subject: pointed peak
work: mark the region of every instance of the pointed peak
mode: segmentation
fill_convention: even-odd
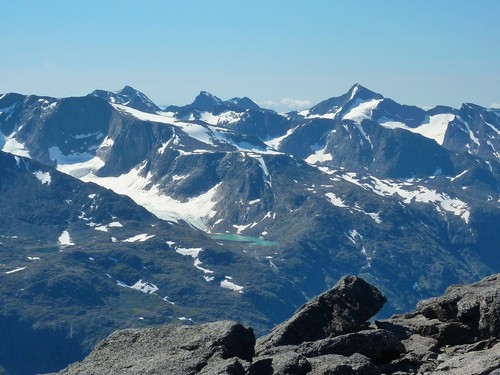
[[[204,97],[212,99],[214,101],[218,102],[222,102],[222,100],[214,95],[207,91],[200,91],[200,92],[197,97]]]
[[[161,109],[153,103],[146,95],[130,86],[127,85],[120,90],[114,92],[103,90],[96,90],[89,95],[96,96],[108,101],[112,104],[116,104],[125,105],[138,110],[145,112],[154,113]]]
[[[348,93],[350,100],[357,98],[362,99],[360,100],[377,99],[381,99],[385,98],[382,95],[371,90],[358,83],[354,84],[348,92]]]
[[[126,85],[120,90],[116,92],[124,95],[128,95],[140,93],[139,91],[128,85]]]
[[[223,101],[221,99],[206,91],[200,91],[200,92],[191,105],[197,110],[206,111],[210,112],[214,110],[215,107],[223,104]]]
[[[317,115],[334,114],[338,113],[343,106],[348,105],[353,105],[357,101],[361,102],[376,99],[385,99],[382,95],[374,92],[370,90],[358,83],[357,83],[351,87],[348,92],[338,97],[333,97],[325,100],[321,102],[314,106],[309,110],[311,115]]]
[[[235,97],[226,101],[226,103],[228,103],[239,108],[246,109],[259,110],[261,109],[259,105],[257,105],[254,101],[247,97],[243,97],[243,98],[239,97]]]

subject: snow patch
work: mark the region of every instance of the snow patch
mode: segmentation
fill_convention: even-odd
[[[69,232],[66,230],[62,232],[58,239],[59,242],[61,246],[71,246],[75,245],[72,241]]]
[[[343,208],[347,208],[349,206],[346,206],[344,202],[333,193],[331,192],[327,193],[325,195],[329,200],[332,205]]]
[[[147,282],[143,282],[141,278],[140,280],[135,283],[135,284],[129,287],[133,289],[141,291],[144,293],[148,294],[152,294],[159,290],[159,288],[155,285],[151,283]]]
[[[243,293],[243,287],[236,284],[226,279],[222,281],[221,280],[220,285],[221,287],[227,289],[241,293]]]
[[[201,267],[202,263],[199,259],[198,257],[200,252],[204,251],[203,250],[202,248],[177,248],[175,251],[180,254],[186,256],[191,256],[194,260],[194,264],[193,262],[194,267],[202,271],[206,274],[210,274],[214,273],[214,271]]]
[[[26,265],[25,267],[21,267],[8,271],[5,272],[5,274],[11,274],[19,272],[27,268]]]
[[[143,282],[141,278],[139,281],[132,285],[128,285],[122,281],[120,280],[116,280],[117,285],[128,288],[140,291],[147,294],[152,294],[159,290],[157,286],[153,284],[148,282]]]
[[[90,153],[75,153],[65,156],[57,146],[53,146],[49,148],[49,158],[57,162],[57,169],[62,172],[77,178],[81,178],[86,175],[104,166],[104,161],[98,157]]]
[[[304,160],[310,164],[314,164],[332,160],[333,158],[331,154],[326,152],[326,148],[322,148],[324,149],[317,150],[314,154],[312,154]]]
[[[343,116],[343,119],[348,119],[353,121],[359,124],[366,119],[370,119],[373,111],[383,99],[375,99],[367,101],[362,100],[358,98],[353,104],[350,109],[348,113]]]
[[[16,132],[7,137],[6,138],[2,132],[0,132],[0,140],[1,150],[8,153],[19,156],[24,157],[31,158],[29,153],[24,144],[15,139]]]
[[[180,201],[163,194],[159,185],[151,186],[150,180],[150,176],[144,177],[140,175],[140,167],[133,169],[127,173],[117,177],[98,177],[91,173],[80,179],[85,182],[93,182],[107,188],[112,190],[117,193],[126,195],[161,219],[177,222],[180,220],[184,220],[201,229],[206,229],[206,224],[207,220],[215,215],[213,208],[216,203],[213,199],[220,183],[216,185],[204,193],[198,196],[192,197],[184,201]]]
[[[451,114],[437,114],[439,115],[430,116],[427,121],[415,128],[408,127],[407,125],[401,122],[393,121],[384,118],[379,121],[379,124],[386,128],[393,129],[397,128],[406,130],[415,133],[419,134],[427,138],[435,140],[439,145],[443,144],[445,135],[448,127],[449,123],[455,119],[455,115]]]
[[[43,184],[50,185],[51,181],[51,176],[49,172],[35,171],[37,172],[33,172],[33,173],[38,180]]]
[[[190,256],[194,258],[197,258],[200,252],[204,250],[201,248],[177,248],[175,251],[180,254],[186,256]]]
[[[140,234],[126,239],[121,242],[127,242],[131,243],[136,242],[143,242],[156,236],[154,235],[149,235],[145,233],[144,234]]]
[[[408,182],[399,182],[391,180],[382,180],[372,176],[361,181],[356,177],[356,173],[346,173],[340,176],[345,180],[356,185],[373,192],[381,196],[392,196],[396,194],[400,196],[405,204],[409,204],[414,202],[434,204],[439,212],[446,211],[451,213],[463,219],[468,225],[470,216],[470,207],[465,203],[457,198],[453,198],[446,194],[421,186],[415,186]]]

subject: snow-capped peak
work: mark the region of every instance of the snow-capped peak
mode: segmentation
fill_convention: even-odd
[[[212,112],[215,107],[223,104],[223,101],[221,99],[206,91],[201,91],[195,99],[191,105],[193,107],[198,110]]]
[[[144,112],[153,113],[160,111],[160,108],[149,99],[146,95],[130,86],[127,85],[120,90],[114,92],[103,90],[95,90],[89,95],[98,97],[103,99],[113,104],[118,104],[127,106]]]
[[[241,97],[236,97],[230,99],[226,101],[226,103],[237,107],[243,109],[248,109],[257,110],[261,109],[256,103],[249,98],[247,97],[239,98]]]
[[[360,99],[363,100],[379,100],[385,98],[380,94],[375,92],[365,87],[358,83],[357,83],[348,91],[349,99],[350,100]]]

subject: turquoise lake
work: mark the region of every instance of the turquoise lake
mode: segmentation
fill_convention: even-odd
[[[280,242],[266,240],[259,237],[255,237],[247,236],[236,234],[228,234],[220,233],[218,234],[210,234],[210,237],[215,240],[228,241],[241,242],[253,244],[260,246],[271,246],[278,245]]]

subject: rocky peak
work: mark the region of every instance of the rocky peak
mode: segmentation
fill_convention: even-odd
[[[347,110],[354,104],[361,101],[366,101],[374,99],[383,99],[383,96],[370,90],[359,84],[356,84],[351,87],[349,91],[342,96],[330,98],[321,102],[310,109],[310,114],[315,115],[320,115],[340,113],[342,109]]]
[[[349,96],[349,100],[354,100],[358,99],[362,100],[381,99],[385,98],[380,94],[373,91],[372,91],[358,83],[357,83],[351,87],[347,94]]]
[[[225,102],[226,103],[232,106],[236,106],[238,108],[242,109],[259,110],[261,109],[256,103],[249,98],[248,97],[238,98],[240,97],[236,97],[230,99]]]
[[[93,91],[90,95],[95,96],[110,102],[112,104],[119,104],[127,106],[141,111],[151,113],[155,113],[161,109],[149,99],[146,95],[130,86],[127,85],[120,90],[114,92],[103,90],[97,90]]]
[[[126,85],[125,87],[115,93],[128,96],[143,96],[144,94],[130,86]]]
[[[201,91],[195,99],[191,105],[194,109],[202,111],[212,112],[217,106],[221,106],[224,102],[219,98],[206,91]]]

